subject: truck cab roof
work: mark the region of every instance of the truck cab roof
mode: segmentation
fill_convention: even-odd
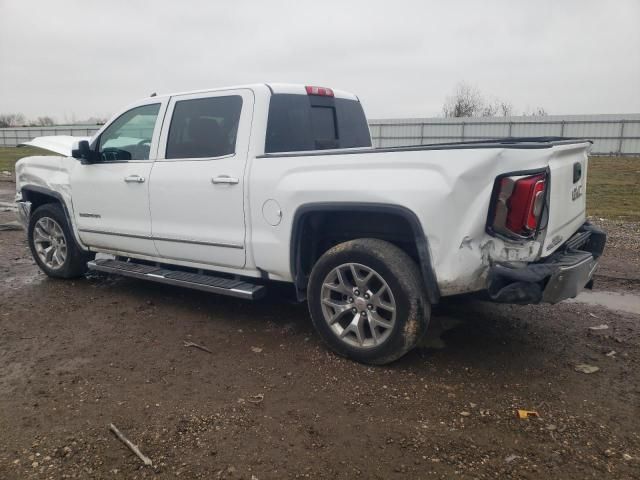
[[[249,89],[259,94],[261,93],[268,96],[276,94],[290,94],[307,95],[307,85],[291,83],[261,83],[211,88],[189,91],[175,92],[153,96],[158,99],[164,99],[177,96],[189,95],[240,89]],[[334,98],[339,98],[359,101],[358,97],[354,94],[343,90],[334,89],[329,87],[320,87],[332,90]]]

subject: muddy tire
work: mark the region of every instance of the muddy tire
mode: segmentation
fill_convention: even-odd
[[[414,347],[426,331],[430,315],[430,308],[419,270],[415,262],[403,251],[391,243],[376,239],[363,238],[345,242],[335,246],[322,255],[313,268],[308,284],[308,304],[314,326],[325,343],[336,353],[363,363],[379,365],[389,363],[401,357]]]
[[[94,256],[80,249],[76,243],[63,210],[59,204],[47,203],[37,208],[30,216],[28,228],[28,243],[34,259],[42,271],[50,277],[67,279],[79,277],[85,274],[87,270],[87,262]]]

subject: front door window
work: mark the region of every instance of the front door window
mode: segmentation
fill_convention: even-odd
[[[99,159],[103,162],[137,160],[149,160],[151,143],[158,113],[160,108],[160,104],[151,104],[134,108],[124,113],[108,126],[100,136],[98,146]]]

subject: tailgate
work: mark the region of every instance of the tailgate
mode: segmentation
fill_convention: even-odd
[[[545,237],[542,252],[543,257],[548,256],[571,237],[585,221],[586,213],[586,180],[587,176],[589,143],[554,146],[554,151],[549,161],[550,180],[549,213]]]

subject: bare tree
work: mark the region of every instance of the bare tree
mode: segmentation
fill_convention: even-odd
[[[494,117],[498,115],[498,106],[495,102],[494,104],[487,104],[482,107],[480,114],[480,116],[485,117]]]
[[[443,108],[443,113],[445,117],[470,117],[482,115],[485,106],[483,97],[477,88],[463,82],[457,85],[456,90],[453,96],[448,97]]]
[[[87,124],[103,125],[107,122],[108,118],[99,116],[97,117],[89,117],[86,121]]]
[[[533,111],[531,115],[534,116],[547,116],[548,114],[545,108],[543,107],[537,106]]]
[[[513,107],[510,102],[499,99],[494,99],[494,101],[490,103],[484,105],[481,111],[481,116],[486,117],[494,117],[498,116],[503,117],[511,116],[513,113]]]
[[[38,117],[34,124],[37,126],[51,126],[55,125],[55,121],[51,117],[47,116],[42,116],[44,117]]]
[[[0,114],[0,128],[22,126],[26,124],[26,120],[24,115],[20,113],[13,113],[9,114]]]
[[[505,117],[512,116],[514,113],[513,105],[509,102],[508,101],[500,100],[498,106],[498,112],[500,116]]]
[[[463,82],[459,83],[453,96],[448,97],[443,108],[443,113],[445,117],[476,117],[480,116],[484,117],[505,116],[509,116],[513,114],[513,107],[510,102],[496,98],[491,102],[486,101],[482,94],[477,88]]]
[[[454,95],[448,97],[443,107],[443,113],[445,117],[495,117],[497,116],[506,117],[514,115],[514,108],[511,102],[499,98],[495,98],[491,101],[487,101],[480,91],[475,87],[471,86],[464,82],[462,82],[457,85]],[[530,115],[547,115],[545,109],[541,107],[537,107]],[[523,114],[529,115],[527,112]]]

